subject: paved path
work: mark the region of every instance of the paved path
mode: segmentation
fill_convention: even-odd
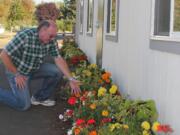
[[[54,107],[33,106],[27,111],[23,112],[20,112],[12,109],[0,103],[0,135],[65,135],[67,127],[68,127],[69,123],[64,123],[58,119],[58,115],[63,113],[64,112],[66,107],[66,103],[65,101],[60,99],[60,93],[59,95],[60,90],[58,90],[60,88],[58,88],[55,96],[57,100],[57,105]],[[2,87],[8,89],[9,87],[5,76],[3,72],[4,68],[1,63],[0,66],[0,87]],[[40,82],[42,81],[39,80],[32,82],[31,87],[32,94],[35,87],[37,88],[37,84],[42,83]]]
[[[68,127],[69,123],[64,123],[58,119],[58,116],[59,114],[64,112],[66,105],[65,101],[61,101],[59,98],[57,101],[57,105],[54,107],[33,106],[27,111],[23,112],[20,112],[12,109],[2,104],[0,104],[0,135],[65,135],[67,127]]]

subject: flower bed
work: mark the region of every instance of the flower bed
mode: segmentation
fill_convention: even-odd
[[[63,90],[67,92],[69,107],[65,113],[61,114],[59,118],[65,121],[70,119],[72,122],[72,128],[68,131],[67,135],[155,135],[161,133],[172,133],[172,130],[170,126],[161,124],[158,121],[157,123],[158,115],[155,104],[153,100],[142,101],[144,100],[132,100],[125,97],[121,96],[120,91],[117,86],[113,82],[111,78],[111,73],[99,68],[96,64],[90,64],[87,59],[86,55],[74,44],[66,43],[63,47],[61,51],[62,55],[68,62],[72,70],[72,75],[81,82],[80,87],[82,92],[76,95],[70,95],[70,87],[66,84]]]

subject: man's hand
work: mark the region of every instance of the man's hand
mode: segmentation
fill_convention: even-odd
[[[75,94],[79,94],[81,91],[79,86],[80,82],[80,81],[73,79],[74,80],[70,80],[69,84],[70,82],[71,92],[71,93],[77,95]]]
[[[20,74],[16,76],[15,79],[16,85],[18,88],[23,90],[25,88],[27,81],[27,77]]]
[[[69,84],[70,82],[71,92],[73,94],[79,94],[81,92],[80,87],[79,88],[80,82],[79,81],[71,77],[71,74],[68,66],[66,61],[61,57],[57,57],[56,59],[55,57],[55,62],[57,66],[63,73],[68,79],[70,81]]]

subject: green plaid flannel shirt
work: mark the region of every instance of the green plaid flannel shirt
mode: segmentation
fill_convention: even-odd
[[[58,48],[56,39],[55,39],[51,41],[47,44],[44,44],[39,41],[37,29],[35,28],[31,28],[33,29],[27,29],[23,31],[18,33],[4,48],[7,53],[11,58],[13,63],[17,68],[18,72],[19,72],[22,74],[27,75],[32,72],[40,68],[40,66],[43,62],[43,58],[48,55],[49,55],[53,57],[61,57],[59,53],[59,49]]]

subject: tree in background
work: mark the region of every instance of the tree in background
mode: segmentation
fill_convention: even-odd
[[[60,5],[59,4],[60,13],[60,17],[57,22],[63,31],[71,31],[73,30],[73,26],[75,22],[76,14],[76,0],[64,0],[64,3]]]
[[[0,23],[2,23],[7,28],[12,30],[15,26],[21,27],[24,26],[28,26],[32,25],[33,21],[33,13],[35,8],[35,4],[34,4],[33,0],[0,0]]]
[[[23,16],[22,7],[20,0],[13,0],[10,6],[9,13],[7,19],[8,26],[11,30],[11,32],[16,25],[17,25],[20,20],[23,20]]]
[[[35,14],[36,18],[37,19],[39,23],[40,22],[43,20],[52,20],[56,21],[56,20],[59,16],[59,10],[56,6],[55,3],[45,3],[38,5],[36,8]]]
[[[63,16],[64,14],[64,19],[69,20],[75,21],[76,13],[76,0],[64,0],[64,8],[62,10]]]
[[[37,6],[36,8],[35,15],[38,21],[39,22],[46,19],[50,19],[56,21],[57,25],[59,30],[64,32],[67,31],[72,31],[73,24],[75,23],[76,11],[76,0],[64,0],[64,2],[52,3],[43,3]]]
[[[0,24],[4,24],[2,25],[6,26],[6,22],[8,15],[9,10],[12,0],[0,0]]]
[[[34,18],[35,5],[33,1],[34,0],[22,0],[22,5],[23,19],[23,24],[26,26],[30,25],[34,25],[35,17]]]
[[[49,19],[56,20],[59,30],[66,31],[72,31],[73,24],[75,23],[76,9],[76,0],[64,0],[64,2],[52,3],[43,3],[39,5],[35,8],[35,4],[34,4],[33,0],[0,0],[0,23],[4,24],[3,25],[8,27],[8,29],[12,29],[11,30],[15,28],[15,26],[23,27],[32,26],[32,25],[37,23],[36,20],[39,22],[45,19]],[[36,12],[35,10],[36,8]]]

